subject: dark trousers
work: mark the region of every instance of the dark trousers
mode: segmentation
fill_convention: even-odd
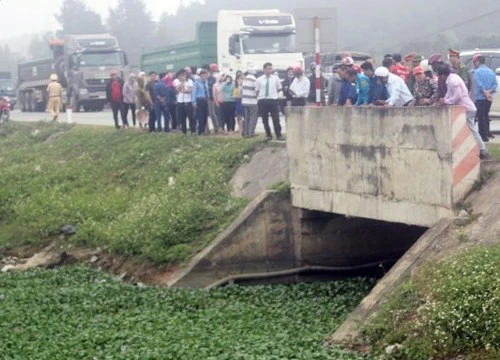
[[[132,115],[132,120],[134,127],[136,124],[136,104],[133,104],[123,103],[123,117],[126,121],[128,124],[128,114],[130,108]]]
[[[205,134],[208,120],[208,103],[207,99],[203,98],[198,98],[197,101],[197,107],[196,111],[198,122],[198,132],[200,135]]]
[[[160,132],[162,131],[162,114],[164,118],[164,129],[165,133],[170,131],[169,121],[170,119],[167,105],[162,105],[158,102],[156,103],[155,104],[155,112],[157,128],[157,131]]]
[[[123,115],[123,110],[122,103],[120,102],[113,102],[113,100],[110,104],[113,115],[115,126],[118,130],[120,128],[118,116],[119,113],[120,115],[124,126],[127,125],[128,127],[128,123],[126,119]]]
[[[281,132],[281,128],[279,116],[279,107],[278,100],[268,99],[262,99],[258,101],[259,112],[262,118],[263,124],[268,138],[272,138],[271,130],[269,124],[269,113],[271,116],[275,133],[278,138],[282,136]]]
[[[292,98],[291,102],[291,106],[295,107],[296,106],[306,106],[306,98]]]
[[[176,130],[178,126],[177,119],[177,113],[176,104],[174,103],[172,104],[168,104],[168,109],[171,119],[171,124],[172,130]]]
[[[477,114],[479,132],[484,141],[489,138],[490,132],[490,121],[489,114],[492,106],[492,102],[487,100],[476,100]]]
[[[227,131],[235,131],[235,114],[236,104],[233,100],[232,102],[225,102],[221,104],[221,114],[223,121],[227,128]]]
[[[149,120],[148,124],[149,126],[149,130],[150,132],[154,132],[155,131],[156,121],[156,114],[154,108],[150,108],[152,109],[149,109]]]
[[[191,102],[187,103],[177,103],[177,119],[178,125],[180,125],[184,134],[187,134],[187,129],[186,120],[189,119],[189,124],[191,133],[196,133],[196,121],[193,115],[193,106]]]

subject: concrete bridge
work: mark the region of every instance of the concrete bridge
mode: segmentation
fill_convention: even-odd
[[[261,188],[261,193],[252,191],[251,202],[241,215],[185,268],[176,273],[168,285],[182,287],[204,287],[227,282],[251,279],[264,279],[319,270],[334,272],[397,260],[431,227],[441,219],[452,217],[455,203],[460,201],[472,188],[480,170],[479,150],[465,122],[465,111],[461,108],[321,108],[308,107],[292,109],[288,121],[287,148],[266,148],[253,156],[251,161],[239,170],[244,176],[237,177],[244,190]],[[265,191],[279,179],[291,181],[291,195]]]
[[[288,120],[287,143],[290,165],[290,180],[292,192],[292,205],[299,208],[378,220],[430,227],[443,218],[451,215],[455,203],[459,202],[471,189],[479,176],[480,163],[478,146],[466,124],[465,111],[462,107],[360,108],[305,107],[307,108],[293,108]]]

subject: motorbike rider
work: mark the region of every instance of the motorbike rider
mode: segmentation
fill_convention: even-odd
[[[54,122],[57,121],[59,115],[61,103],[62,87],[58,81],[58,77],[57,74],[52,74],[50,77],[50,82],[47,88],[47,92],[49,97],[48,102],[47,108],[49,112],[52,117]]]

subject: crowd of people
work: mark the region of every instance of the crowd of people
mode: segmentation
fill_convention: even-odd
[[[129,128],[128,114],[131,109],[132,123],[152,131],[180,131],[194,134],[205,135],[209,133],[209,118],[214,133],[229,134],[239,134],[245,137],[254,137],[258,117],[261,116],[268,140],[274,139],[268,120],[272,119],[276,139],[282,140],[280,113],[285,114],[285,105],[302,106],[316,102],[316,83],[315,64],[311,65],[312,76],[306,77],[301,67],[288,67],[284,81],[274,74],[273,65],[268,63],[263,66],[263,76],[256,77],[257,69],[250,69],[245,73],[238,71],[235,75],[220,73],[217,64],[206,65],[199,69],[185,68],[174,74],[141,73],[137,75],[131,74],[125,83],[113,71],[107,89],[107,97],[111,107],[116,127],[120,129],[119,114],[124,127]],[[484,144],[493,136],[489,128],[489,111],[497,87],[496,74],[485,65],[485,57],[477,53],[472,60],[475,68],[469,71],[461,61],[459,52],[449,48],[447,62],[441,54],[434,54],[427,59],[415,53],[409,54],[403,58],[400,54],[386,54],[380,66],[376,67],[373,58],[361,64],[356,64],[349,53],[344,53],[340,61],[333,66],[333,75],[328,79],[321,75],[321,101],[322,105],[355,107],[359,106],[386,107],[462,105],[466,108],[468,124],[481,147],[481,158],[488,155]],[[479,123],[479,131],[476,130],[475,122]]]
[[[448,49],[448,62],[439,54],[433,54],[427,59],[415,53],[409,54],[403,58],[400,54],[386,54],[381,66],[375,67],[373,60],[367,61],[360,65],[355,64],[352,58],[347,55],[339,63],[334,66],[334,74],[328,86],[328,104],[336,106],[382,106],[386,107],[463,105],[467,112],[467,123],[479,145],[481,158],[487,157],[488,153],[484,143],[495,136],[490,132],[490,121],[489,114],[494,96],[498,86],[495,72],[487,67],[485,57],[478,53],[472,57],[473,68],[469,71],[466,66],[460,59],[460,52],[452,49]],[[311,83],[316,80],[314,74],[310,78]],[[475,128],[478,123],[479,131]]]
[[[116,71],[111,71],[111,79],[107,86],[107,100],[111,107],[116,128],[129,128],[128,114],[130,109],[133,126],[139,126],[152,132],[177,132],[205,135],[209,133],[209,119],[211,120],[213,132],[221,134],[238,134],[244,137],[254,137],[258,116],[261,116],[269,140],[273,138],[269,122],[269,116],[272,118],[276,139],[284,140],[281,131],[279,115],[279,100],[282,89],[281,81],[273,72],[272,64],[268,63],[264,67],[264,76],[256,77],[257,69],[251,69],[244,74],[238,70],[235,75],[220,73],[216,64],[208,65],[196,70],[187,67],[174,74],[170,73],[159,74],[155,72],[135,74],[131,74],[125,82],[119,78]]]

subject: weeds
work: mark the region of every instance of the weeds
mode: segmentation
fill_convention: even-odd
[[[381,359],[447,359],[456,354],[467,354],[472,359],[498,359],[500,355],[500,279],[497,274],[500,263],[500,247],[496,247],[476,249],[450,258],[440,263],[426,267],[416,279],[404,286],[388,305],[383,308],[366,328],[364,334],[382,353],[385,346],[396,343],[404,344],[404,351],[391,356],[383,355]]]
[[[174,290],[132,286],[120,283],[105,274],[84,268],[65,267],[52,271],[37,270],[24,273],[0,274],[0,358],[50,360],[85,359],[238,360],[268,360],[285,359],[308,360],[355,360],[360,358],[352,353],[323,346],[324,338],[337,328],[348,313],[374,285],[374,281],[365,279],[287,286],[226,287],[209,291]]]
[[[0,128],[0,155],[2,171],[0,177],[0,235],[0,249],[28,244],[49,242],[52,237],[60,233],[61,226],[68,224],[75,225],[78,231],[71,241],[80,246],[100,247],[122,255],[136,257],[157,263],[176,263],[186,260],[215,237],[239,212],[246,204],[245,200],[231,198],[228,182],[233,172],[244,160],[244,156],[252,151],[259,142],[250,140],[192,137],[115,130],[103,128],[42,124],[32,125],[9,124]],[[45,140],[62,131],[67,133],[49,142]]]

